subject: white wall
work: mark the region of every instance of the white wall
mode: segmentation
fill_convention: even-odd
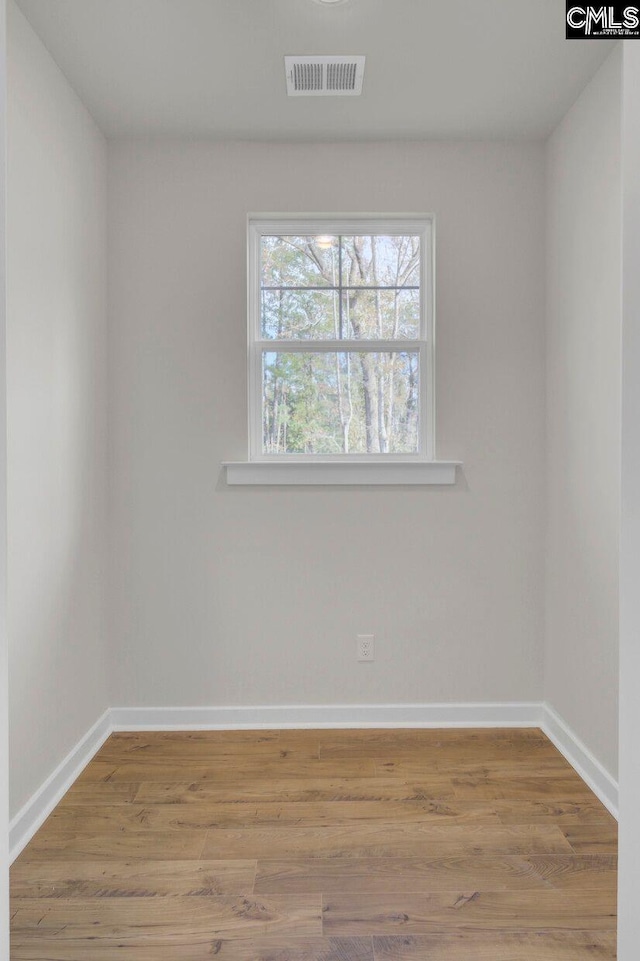
[[[9,4],[8,107],[8,589],[9,593],[11,781],[12,809],[14,814],[107,707],[104,606],[106,489],[106,304],[106,146],[100,132],[13,2]]]
[[[374,144],[346,145],[188,144],[110,143],[110,350],[112,593],[114,704],[175,705],[428,702],[540,699],[542,692],[542,588],[544,381],[544,159],[542,145],[468,144]],[[438,350],[438,453],[466,463],[457,489],[227,489],[220,471],[220,460],[246,458],[246,216],[249,211],[370,211],[433,211],[437,214]],[[357,632],[376,633],[376,663],[361,666],[354,658]]]
[[[550,138],[547,150],[547,431],[548,482],[547,496],[545,697],[613,776],[617,773],[618,675],[618,570],[620,503],[621,196],[620,111],[620,48],[608,59]]]
[[[622,139],[623,235],[623,361],[622,388],[622,478],[620,584],[620,827],[618,960],[636,961],[640,941],[640,916],[637,903],[637,894],[640,884],[640,758],[638,750],[638,732],[640,728],[640,700],[638,693],[640,674],[640,436],[640,85],[640,49],[635,43],[623,45],[623,135]]]
[[[9,957],[9,860],[8,843],[9,797],[8,714],[8,663],[6,605],[6,427],[0,430],[0,957]],[[5,0],[0,0],[0,424],[6,425],[6,279],[5,272],[6,152],[6,7]]]

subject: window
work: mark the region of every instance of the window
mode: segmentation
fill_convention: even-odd
[[[357,217],[329,218],[312,216],[302,218],[288,217],[251,218],[249,225],[249,349],[250,459],[255,461],[430,460],[434,457],[433,301],[433,225],[430,217]]]

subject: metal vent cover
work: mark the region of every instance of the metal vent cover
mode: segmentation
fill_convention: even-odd
[[[365,56],[285,56],[285,70],[288,96],[359,96],[362,90],[365,62]]]

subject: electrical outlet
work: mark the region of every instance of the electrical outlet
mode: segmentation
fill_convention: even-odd
[[[361,635],[357,635],[357,657],[358,661],[374,661],[374,635],[370,634],[367,635],[363,634]]]

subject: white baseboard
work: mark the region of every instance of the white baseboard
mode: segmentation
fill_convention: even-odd
[[[614,817],[618,819],[618,783],[573,731],[562,717],[548,704],[542,704],[543,713],[542,729],[575,770]]]
[[[391,704],[359,705],[311,705],[237,707],[111,708],[111,719],[113,730],[194,730],[318,728],[469,727],[538,727],[542,720],[541,704],[535,702],[509,703]]]
[[[55,807],[86,765],[96,753],[111,733],[110,712],[108,708],[37,790],[10,822],[9,833],[10,862],[13,862]]]
[[[106,711],[10,822],[10,849],[13,862],[81,772],[113,731],[272,729],[310,728],[421,728],[540,727],[610,812],[617,818],[618,784],[549,704],[536,702],[409,704],[224,707],[117,707]]]

